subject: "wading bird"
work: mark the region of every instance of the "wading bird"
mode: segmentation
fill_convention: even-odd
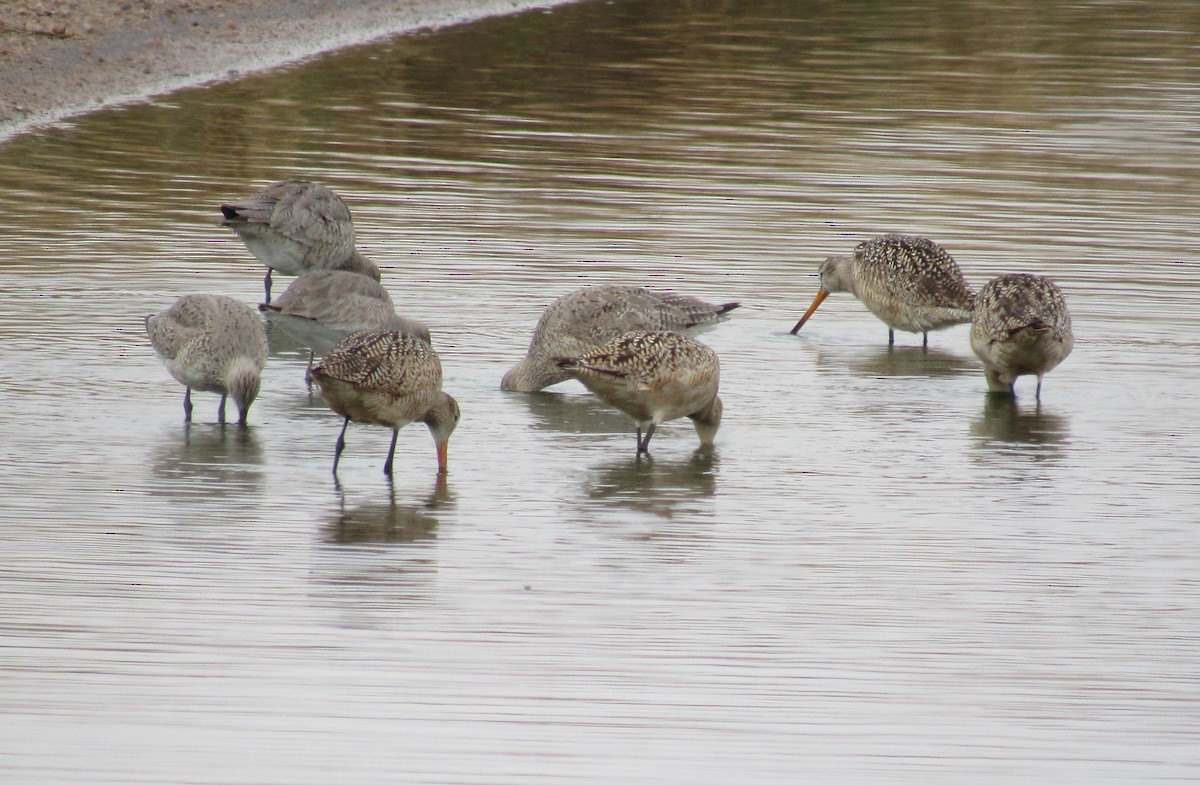
[[[281,295],[268,305],[259,306],[264,312],[307,319],[333,331],[354,332],[364,330],[386,331],[399,330],[431,343],[428,327],[418,320],[398,315],[389,294],[380,283],[362,275],[340,270],[315,270],[303,274],[296,278]]]
[[[680,331],[714,325],[723,320],[728,312],[738,307],[740,303],[711,304],[690,296],[655,292],[643,288],[630,286],[603,285],[580,288],[557,299],[548,306],[537,324],[526,356],[506,373],[501,382],[502,391],[535,392],[570,378],[570,374],[555,362],[561,358],[574,357],[631,332],[642,331]]]
[[[411,422],[420,421],[426,424],[435,442],[439,474],[447,471],[448,440],[460,420],[460,410],[455,398],[442,391],[442,368],[437,354],[426,341],[398,331],[366,331],[351,334],[338,343],[312,370],[312,378],[317,384],[321,395],[344,420],[335,448],[333,472],[336,476],[340,457],[345,447],[345,432],[351,420],[388,427],[394,431],[383,471],[387,476],[392,474],[394,453],[400,429]]]
[[[300,180],[287,180],[269,185],[244,201],[221,205],[222,225],[230,228],[240,237],[254,256],[267,266],[264,303],[271,303],[272,272],[276,270],[286,275],[298,275],[310,270],[323,269],[346,270],[368,276],[377,282],[380,278],[379,268],[357,250],[351,213],[344,201],[330,189],[318,183]]]
[[[831,256],[819,267],[820,289],[808,309],[790,332],[796,335],[828,295],[837,292],[850,292],[889,327],[889,345],[895,344],[894,330],[923,333],[923,345],[928,345],[928,332],[971,321],[974,296],[953,258],[939,245],[925,238],[904,235],[888,234],[860,243],[851,256]]]
[[[167,309],[156,315],[146,317],[145,324],[152,346],[173,377],[186,388],[184,400],[185,422],[190,422],[192,412],[191,393],[193,389],[221,394],[217,420],[224,425],[226,398],[231,394],[239,410],[239,425],[246,425],[248,409],[257,396],[268,353],[268,343],[261,317],[250,307],[229,297],[219,295],[195,294],[181,297]]]
[[[557,365],[582,383],[601,400],[630,416],[637,424],[637,454],[649,454],[648,444],[659,424],[685,416],[692,420],[703,448],[712,445],[722,418],[723,404],[717,394],[719,385],[719,359],[711,348],[686,335],[668,331],[631,333],[578,356],[559,359]]]
[[[985,375],[990,392],[1013,394],[1015,381],[1021,375],[1033,374],[1037,376],[1036,396],[1038,401],[1044,375],[1062,362],[1072,351],[1074,340],[1069,313],[1061,290],[1046,277],[1018,273],[1001,276],[987,283],[980,292],[977,300],[970,336],[971,348],[984,363]]]

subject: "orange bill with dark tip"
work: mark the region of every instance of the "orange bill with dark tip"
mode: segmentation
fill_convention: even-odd
[[[793,336],[799,331],[828,295],[828,292],[823,289],[817,293],[810,306],[790,332]]]

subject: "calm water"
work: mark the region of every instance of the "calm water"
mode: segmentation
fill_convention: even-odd
[[[0,769],[5,783],[886,783],[1193,782],[1200,780],[1200,492],[1200,268],[1200,10],[1192,3],[1003,3],[623,0],[594,2],[394,40],[279,71],[90,116],[0,145],[0,400],[0,549]],[[389,435],[383,428],[352,427],[338,488],[328,472],[340,422],[304,386],[305,343],[278,332],[249,429],[215,426],[216,396],[197,395],[197,423],[182,427],[181,390],[151,353],[140,321],[187,291],[260,299],[263,270],[218,222],[217,204],[287,175],[313,176],[342,191],[401,311],[428,321],[465,419],[450,444],[451,476],[438,484],[431,439],[419,425],[401,433],[394,484],[380,473]],[[726,417],[714,458],[699,458],[687,421],[661,428],[651,461],[634,461],[631,426],[571,383],[532,397],[497,390],[547,301],[584,283],[645,283],[746,305],[705,339],[721,354]],[[885,230],[925,234],[945,244],[977,287],[1001,271],[1049,274],[1066,291],[1078,336],[1074,354],[1047,378],[1040,407],[1024,378],[1015,404],[990,400],[964,326],[886,346],[886,329],[847,294],[831,298],[798,337],[786,333],[814,293],[817,262]]]

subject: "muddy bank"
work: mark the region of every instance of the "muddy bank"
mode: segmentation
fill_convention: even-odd
[[[102,107],[290,62],[326,51],[398,33],[465,22],[489,16],[564,4],[572,0],[333,0],[35,0],[16,0],[0,5],[0,139],[46,123]]]

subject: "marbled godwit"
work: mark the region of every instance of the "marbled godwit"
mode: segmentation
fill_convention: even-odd
[[[381,278],[378,268],[357,250],[351,214],[344,201],[328,187],[309,181],[289,180],[270,184],[244,202],[221,205],[223,225],[229,227],[241,238],[253,255],[267,266],[264,303],[271,303],[272,271],[277,270],[290,276],[316,269],[338,269],[363,274],[377,281]]]
[[[427,425],[435,441],[439,472],[447,472],[448,441],[460,418],[459,406],[453,397],[441,390],[442,370],[438,355],[427,342],[398,331],[365,331],[352,334],[343,339],[312,370],[312,378],[317,382],[320,393],[333,410],[345,418],[335,448],[334,475],[345,444],[345,432],[351,420],[386,426],[394,429],[391,444],[384,466],[384,474],[392,475],[394,451],[400,428],[418,419]]]
[[[265,312],[311,320],[328,329],[341,332],[372,331],[402,331],[431,343],[429,329],[420,321],[396,314],[392,299],[386,289],[377,281],[363,275],[344,270],[314,270],[300,274],[282,294],[269,304],[260,307]]]
[[[971,321],[974,296],[953,258],[939,245],[925,238],[893,234],[877,237],[859,244],[851,256],[830,256],[819,269],[821,288],[808,309],[790,332],[796,334],[828,295],[835,292],[850,292],[889,327],[889,345],[894,344],[895,329],[923,333],[923,345],[928,345],[928,332]]]
[[[970,336],[971,347],[984,364],[989,391],[1013,394],[1015,379],[1022,375],[1037,374],[1036,396],[1039,401],[1043,376],[1062,362],[1072,351],[1074,341],[1069,313],[1061,290],[1047,278],[1035,275],[1018,273],[1001,276],[987,283],[979,293],[974,314]]]
[[[172,376],[186,388],[184,401],[185,421],[190,423],[192,410],[191,389],[221,393],[217,420],[224,425],[226,398],[232,395],[239,410],[239,424],[245,426],[249,407],[259,393],[261,374],[267,360],[268,344],[262,320],[250,307],[231,298],[219,295],[196,294],[180,297],[171,307],[156,315],[146,317],[145,324],[152,345]]]
[[[633,418],[637,424],[637,454],[648,453],[648,444],[658,424],[685,416],[692,419],[702,447],[711,447],[721,421],[723,405],[717,394],[719,383],[719,360],[712,349],[690,337],[676,332],[660,331],[630,333],[576,357],[558,359],[557,365],[582,383],[599,398]]]
[[[692,297],[670,293],[660,293],[633,286],[602,285],[581,288],[559,298],[548,306],[537,324],[526,356],[505,374],[500,385],[503,391],[534,392],[572,377],[567,372],[555,362],[563,357],[575,357],[631,332],[642,331],[680,331],[717,324],[730,311],[738,307],[740,303],[711,304]]]

